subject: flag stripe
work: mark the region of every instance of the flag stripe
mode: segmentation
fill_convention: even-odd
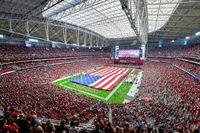
[[[127,70],[126,69],[122,69],[116,73],[112,75],[111,75],[105,79],[97,85],[94,85],[94,87],[98,88],[102,88],[104,86],[108,84],[114,79],[118,76],[119,76],[123,73],[125,73],[123,72]]]
[[[127,71],[128,70],[124,70],[123,72],[118,75],[117,75],[112,78],[110,79],[112,80],[110,80],[106,83],[99,87],[100,88],[105,89],[105,87],[107,87],[108,85],[108,87],[115,83],[114,81],[118,81],[115,79],[117,79],[124,76],[124,75]]]
[[[117,71],[118,71],[118,68],[113,68],[115,69],[112,69],[109,71],[99,74],[99,76],[104,76],[112,72]]]
[[[101,89],[108,90],[112,90],[120,81],[120,80],[130,72],[130,69],[126,68],[111,67],[107,67],[102,69],[101,69],[97,71],[77,77],[71,80],[71,82],[75,82],[76,83],[85,85],[90,86]]]
[[[116,69],[117,68],[112,68],[114,67],[108,69],[95,74],[91,74],[93,75],[94,75],[94,76],[103,74],[107,72],[109,72]]]
[[[99,73],[108,69],[110,69],[110,67],[106,67],[108,68],[104,68],[100,70],[95,71],[89,74],[92,75]]]
[[[102,86],[102,89],[109,90],[111,90],[116,84],[117,86],[117,84],[124,76],[128,74],[130,70],[128,68],[123,74],[115,78],[113,81],[109,82],[109,84],[105,86]]]
[[[116,73],[122,69],[123,68],[119,68],[114,71],[106,75],[94,83],[89,86],[93,86],[97,85],[103,81],[108,77]]]

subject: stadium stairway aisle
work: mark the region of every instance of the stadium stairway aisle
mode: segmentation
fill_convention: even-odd
[[[95,131],[95,125],[90,123],[80,123],[78,127],[76,128],[81,129],[87,129],[87,130],[89,133],[93,131],[94,129]]]

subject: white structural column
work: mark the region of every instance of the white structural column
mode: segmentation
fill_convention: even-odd
[[[88,33],[84,33],[84,44],[86,47],[86,34]]]
[[[97,47],[99,47],[99,37],[97,37]]]
[[[146,45],[142,44],[141,46],[142,52],[142,58],[140,59],[144,60],[145,58]]]
[[[93,38],[91,34],[90,35],[90,47],[92,47],[92,38]]]
[[[49,25],[47,20],[45,27],[46,36],[46,40],[49,41]]]
[[[103,48],[104,46],[104,40],[102,40],[102,44],[101,44]]]
[[[41,21],[24,20],[12,19],[6,19],[6,25],[9,27],[2,27],[2,31],[3,30],[12,34],[14,33],[15,34],[27,37],[45,41],[53,41],[62,44],[68,44],[69,41],[72,41],[78,45],[84,44],[86,46],[90,46],[92,47],[94,39],[94,37],[99,37],[95,42],[99,44],[99,47],[101,43],[100,40],[98,42],[97,40],[102,38],[105,39],[105,38],[97,34],[87,30],[88,29],[83,29],[80,27],[74,27],[66,23],[58,24],[54,23],[50,21],[41,22]],[[39,37],[34,33],[41,33],[44,29],[44,33],[41,34],[44,36]],[[19,27],[23,27],[24,28],[24,32],[18,31],[15,30],[21,28]],[[58,41],[52,40],[54,36],[55,39],[56,37]],[[56,28],[57,26],[56,30],[51,29],[55,26]]]
[[[12,26],[12,21],[13,20],[9,19],[9,31],[12,32],[13,31]]]
[[[67,44],[67,32],[66,23],[65,26],[63,28],[63,33],[64,43]]]
[[[76,40],[78,47],[80,45],[79,40],[79,30],[76,30]]]
[[[27,36],[30,36],[29,29],[29,21],[26,21],[26,28]]]

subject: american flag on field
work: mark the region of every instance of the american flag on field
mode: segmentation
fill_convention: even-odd
[[[92,72],[93,73],[83,75],[75,78],[70,81],[73,82],[85,85],[90,86],[101,89],[107,90],[111,90],[118,84],[121,79],[129,73],[130,69],[126,68],[111,67],[107,67],[100,70]]]

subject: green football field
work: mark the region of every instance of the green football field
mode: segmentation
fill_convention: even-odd
[[[104,102],[115,103],[119,103],[119,104],[123,103],[124,99],[126,98],[127,94],[131,88],[132,84],[123,81],[125,80],[124,78],[112,89],[114,90],[109,91],[97,89],[92,87],[82,85],[71,82],[69,81],[72,79],[78,76],[80,76],[80,74],[75,76],[74,76],[67,78],[66,78],[53,82],[53,85],[55,85],[63,88],[69,90],[74,91],[78,93],[83,94],[87,96]],[[134,72],[134,69],[132,69],[130,73]]]

